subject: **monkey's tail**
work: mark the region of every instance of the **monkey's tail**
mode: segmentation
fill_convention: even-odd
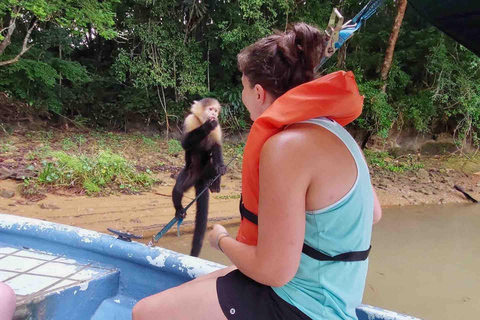
[[[200,253],[202,246],[206,230],[208,217],[209,195],[209,191],[205,192],[198,198],[196,206],[196,213],[195,228],[192,243],[191,256],[198,257]],[[196,192],[197,194],[202,191],[205,186],[203,183],[202,185],[196,186]]]
[[[454,188],[458,191],[462,193],[467,199],[474,203],[478,203],[478,201],[471,196],[471,195],[467,193],[463,187],[458,185],[454,185]]]

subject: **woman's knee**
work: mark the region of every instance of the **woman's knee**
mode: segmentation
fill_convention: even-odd
[[[168,309],[167,311],[168,305],[164,304],[162,299],[158,299],[158,293],[157,295],[144,298],[136,303],[132,310],[132,320],[139,320],[156,319],[158,318],[158,314],[163,313],[168,314]]]
[[[142,311],[141,307],[139,303],[136,303],[133,308],[132,311],[132,320],[137,320],[141,319],[141,315]]]
[[[138,302],[135,305],[132,310],[132,320],[139,320],[146,319],[145,317],[146,311],[145,299],[143,299]]]
[[[1,314],[5,315],[5,319],[10,319],[12,318],[15,311],[16,305],[16,296],[13,290],[7,285],[1,282],[0,283],[0,314]]]

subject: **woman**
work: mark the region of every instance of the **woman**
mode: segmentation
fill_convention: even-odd
[[[16,297],[14,292],[9,286],[4,283],[0,282],[0,319],[9,320],[13,318],[16,307]]]
[[[317,28],[301,23],[285,33],[269,36],[244,49],[237,58],[243,85],[242,99],[254,122],[245,150],[242,177],[242,222],[236,240],[230,237],[223,226],[215,225],[208,237],[211,245],[227,254],[234,266],[212,273],[140,301],[133,309],[133,319],[156,319],[159,314],[167,315],[169,319],[355,319],[355,309],[361,302],[367,269],[372,224],[380,219],[381,210],[370,180],[368,169],[358,146],[353,139],[341,126],[357,118],[363,102],[351,73],[339,72],[314,80],[314,68],[323,56],[327,40]]]

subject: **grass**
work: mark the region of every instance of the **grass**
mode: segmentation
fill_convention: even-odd
[[[233,195],[229,195],[215,196],[213,197],[214,199],[223,200],[240,199],[240,194],[237,194]]]
[[[26,154],[26,160],[32,161],[37,159],[41,159],[45,157],[51,152],[51,148],[49,144],[47,144],[45,145],[37,148],[37,149],[30,151]]]
[[[0,145],[0,154],[9,152],[11,148],[12,147],[10,142],[6,141],[8,142],[1,142]]]
[[[53,132],[51,131],[29,131],[25,133],[25,136],[32,139],[33,140],[44,142],[50,142],[53,137]]]
[[[50,153],[51,161],[44,160],[36,181],[39,185],[61,187],[68,187],[80,189],[91,195],[100,193],[107,194],[116,191],[121,191],[127,193],[134,193],[148,188],[157,182],[148,171],[145,173],[140,173],[135,170],[134,166],[127,161],[122,155],[114,153],[110,151],[102,151],[96,154],[90,156],[85,154],[75,155],[68,154],[64,152],[58,151]]]
[[[18,156],[22,156],[26,170],[34,172],[35,176],[24,180],[22,193],[34,199],[46,192],[57,190],[67,190],[71,193],[76,193],[94,195],[106,195],[114,193],[135,193],[149,189],[153,185],[161,182],[152,171],[157,171],[158,167],[163,167],[167,171],[183,166],[183,149],[179,140],[173,139],[165,140],[159,136],[148,136],[141,134],[127,134],[120,132],[85,131],[67,132],[55,131],[28,131],[19,142],[28,147],[13,152]],[[225,143],[223,150],[226,164],[239,150],[242,154],[243,143]],[[0,139],[0,152],[12,152],[13,148],[7,139]],[[241,154],[231,166],[230,170],[241,162]]]
[[[144,136],[142,136],[142,142],[148,147],[152,147],[156,146],[156,142],[152,139]]]
[[[416,161],[414,156],[403,157],[400,159],[393,159],[389,153],[384,151],[379,152],[368,150],[364,150],[364,154],[368,164],[371,166],[379,168],[385,170],[397,173],[404,173],[410,171],[416,171],[426,166],[422,163]]]
[[[76,143],[75,143],[69,138],[64,138],[61,143],[62,145],[62,149],[65,151],[67,151],[75,148],[76,150],[77,146]]]
[[[183,150],[181,143],[177,140],[175,139],[172,139],[168,140],[168,154],[171,155],[177,155],[184,151]]]

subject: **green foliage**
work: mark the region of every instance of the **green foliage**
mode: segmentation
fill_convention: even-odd
[[[29,43],[34,45],[17,63],[0,68],[0,90],[42,111],[70,117],[79,125],[115,129],[128,129],[130,124],[165,125],[175,126],[183,120],[192,101],[207,96],[216,98],[222,103],[221,125],[226,131],[241,132],[249,129],[251,122],[242,102],[240,76],[235,59],[241,49],[275,30],[283,31],[289,23],[301,21],[325,28],[333,6],[338,7],[347,19],[352,17],[365,5],[365,1],[346,0],[342,1],[244,0],[235,1],[135,0],[68,0],[5,0],[0,3],[0,18],[8,22],[14,6],[21,8],[22,24],[17,24],[11,43],[0,57],[2,61],[15,57],[21,49],[27,27],[36,18],[37,26],[31,35]],[[459,147],[469,143],[477,145],[480,128],[480,59],[431,26],[408,6],[396,46],[394,58],[384,91],[379,75],[396,11],[396,1],[387,2],[347,44],[346,60],[339,68],[336,54],[324,66],[323,74],[340,69],[354,70],[360,91],[365,97],[364,110],[356,125],[385,139],[392,128],[411,129],[424,133],[452,132]],[[79,148],[85,143],[72,140]],[[116,146],[122,141],[114,140]]]
[[[19,8],[21,13],[25,16],[33,16],[41,22],[45,22],[50,21],[64,28],[71,28],[71,32],[80,34],[90,27],[97,29],[99,34],[103,37],[109,39],[113,38],[116,34],[112,27],[114,24],[114,14],[113,9],[116,3],[120,3],[120,0],[109,0],[100,2],[95,0],[71,0],[67,1],[57,0],[4,0],[0,5],[0,18],[10,13],[15,8]]]
[[[480,72],[478,66],[480,63],[480,58],[444,36],[440,36],[435,47],[431,48],[426,68],[431,86],[432,101],[436,106],[437,111],[442,118],[452,118],[457,119],[457,125],[454,130],[457,145],[464,145],[469,137],[474,145],[479,146],[478,139],[478,133],[480,129]]]
[[[388,152],[381,151],[379,152],[368,150],[364,150],[364,154],[368,164],[371,166],[379,168],[385,170],[398,173],[404,173],[408,171],[416,171],[419,169],[424,168],[424,164],[417,162],[413,156],[402,159],[402,161],[394,159],[390,156]]]
[[[183,150],[181,143],[177,140],[175,139],[172,139],[168,140],[168,154],[172,155],[176,155],[180,154]]]
[[[36,149],[32,151],[29,151],[26,156],[26,159],[31,161],[34,160],[41,159],[48,155],[51,151],[51,149],[50,145],[46,144],[46,145],[39,147]]]
[[[77,147],[76,143],[75,143],[69,138],[64,138],[61,143],[62,145],[62,149],[65,151],[67,151]]]
[[[405,98],[405,104],[401,106],[405,113],[407,120],[412,123],[415,129],[420,132],[429,132],[430,126],[434,119],[437,114],[437,109],[436,109],[432,100],[431,91],[425,90],[415,95],[412,95]],[[399,105],[403,104],[400,101]]]
[[[240,199],[240,194],[237,194],[233,195],[229,195],[215,196],[213,197],[214,199],[225,200]]]
[[[51,155],[54,160],[50,162],[44,161],[43,166],[38,175],[38,182],[42,185],[50,185],[58,187],[70,187],[83,189],[89,194],[99,193],[100,192],[107,193],[111,191],[136,192],[142,189],[150,187],[155,183],[155,179],[151,177],[149,173],[138,173],[134,168],[123,156],[107,151],[103,151],[93,156],[81,155],[72,155],[62,152],[53,152]]]
[[[11,143],[7,141],[8,142],[4,142],[2,140],[0,143],[0,154],[9,152],[11,148]]]
[[[221,101],[228,101],[222,105],[222,110],[220,116],[220,120],[222,124],[223,129],[230,131],[244,131],[250,128],[250,126],[247,119],[249,118],[248,110],[244,107],[241,96],[242,95],[241,90],[234,88],[223,93],[223,95],[218,99]]]
[[[142,135],[142,140],[145,145],[149,147],[151,147],[156,146],[156,142],[150,138],[143,136]]]
[[[386,138],[392,125],[396,115],[394,108],[387,102],[387,95],[380,90],[381,82],[377,80],[365,82],[359,84],[360,93],[365,96],[364,103],[364,111],[360,117],[356,121],[361,128],[378,133],[381,137]]]

